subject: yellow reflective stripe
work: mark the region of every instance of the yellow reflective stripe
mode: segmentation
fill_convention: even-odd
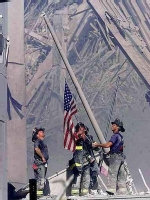
[[[82,150],[84,148],[81,146],[76,146],[76,150]]]
[[[71,194],[79,194],[79,189],[72,189],[71,192]]]
[[[43,195],[43,191],[37,191],[37,195]]]
[[[75,166],[81,166],[81,164],[79,163],[75,163]]]
[[[70,167],[71,171],[74,167],[80,167],[82,165],[79,163],[75,163],[71,165]]]
[[[81,193],[83,193],[84,194],[89,192],[89,190],[87,189],[81,189]]]

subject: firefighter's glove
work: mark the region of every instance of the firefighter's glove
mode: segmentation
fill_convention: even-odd
[[[93,142],[95,143],[92,143],[92,147],[94,148],[98,147],[98,143],[97,142]]]

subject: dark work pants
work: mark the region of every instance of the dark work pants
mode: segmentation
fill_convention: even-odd
[[[89,193],[90,177],[90,167],[88,163],[87,165],[83,166],[82,171],[83,172],[79,172],[75,174],[74,175],[74,180],[73,182],[71,192],[72,190],[71,194],[73,195],[77,195],[82,194],[80,195],[85,195]]]
[[[42,164],[38,166],[38,169],[34,170],[35,179],[37,180],[37,189],[40,190],[44,190],[44,187],[46,179],[45,179],[47,171],[47,167],[44,167],[46,166]]]
[[[115,154],[111,154],[109,159],[109,163],[108,178],[108,189],[107,189],[109,192],[116,193],[116,191],[120,194],[125,194],[127,193],[126,184],[126,172],[124,166],[124,159],[122,155],[120,154],[119,154],[113,153]]]
[[[98,165],[95,160],[94,162],[90,164],[90,189],[94,190],[98,190],[99,188],[98,180],[99,170]]]

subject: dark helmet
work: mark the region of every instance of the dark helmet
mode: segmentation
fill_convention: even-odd
[[[45,132],[45,128],[41,127],[38,129],[38,132],[41,131]]]
[[[125,132],[125,129],[123,127],[123,123],[124,122],[120,121],[121,120],[117,118],[117,120],[116,118],[114,122],[111,122],[111,124],[115,124],[119,127],[121,132]]]
[[[35,127],[33,130],[32,135],[32,142],[35,142],[37,139],[37,135],[39,131],[43,131],[44,133],[45,129],[45,128],[40,127],[40,128]]]
[[[75,127],[75,132],[78,132],[80,127],[86,128],[85,127],[85,126],[82,122],[78,122]]]

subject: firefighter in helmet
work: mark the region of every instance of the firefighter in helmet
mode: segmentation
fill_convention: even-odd
[[[89,193],[89,189],[92,189],[95,184],[97,184],[98,168],[95,164],[95,160],[93,150],[92,144],[94,143],[93,138],[92,136],[88,134],[88,129],[83,123],[79,122],[75,127],[75,132],[76,148],[74,154],[73,152],[73,157],[69,162],[70,169],[72,169],[74,174],[74,179],[71,190],[71,194],[72,196],[79,195],[84,196],[88,194]]]
[[[126,173],[124,164],[125,162],[125,157],[123,152],[123,148],[124,142],[122,134],[119,132],[125,132],[122,121],[121,122],[118,118],[113,122],[111,122],[111,129],[113,133],[109,142],[102,144],[94,143],[93,146],[95,147],[110,148],[109,156],[110,155],[109,161],[108,180],[108,187],[106,192],[111,195],[113,195],[117,192],[119,194],[127,194],[126,182],[126,178],[127,174]]]
[[[32,138],[32,142],[34,142],[34,162],[33,167],[35,178],[37,181],[37,195],[42,197],[46,181],[46,178],[45,180],[48,165],[48,161],[49,157],[48,148],[45,142],[44,137],[45,139],[45,133],[44,135],[45,129],[43,128],[34,128],[33,131]]]

